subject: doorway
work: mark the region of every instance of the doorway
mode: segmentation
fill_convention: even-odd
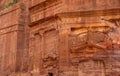
[[[82,76],[105,76],[105,74],[104,63],[101,61],[87,60],[89,61],[84,61],[79,63],[78,68],[78,72],[79,74],[77,75]]]

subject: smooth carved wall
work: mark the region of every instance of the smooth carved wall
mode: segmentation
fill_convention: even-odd
[[[3,76],[8,76],[14,73],[14,72],[18,72],[23,69],[23,65],[24,61],[23,60],[25,59],[22,59],[23,55],[24,47],[24,28],[23,23],[25,22],[19,19],[23,18],[22,19],[24,18],[20,17],[24,15],[20,12],[22,11],[21,6],[17,5],[15,7],[11,7],[14,9],[10,9],[0,12],[0,48],[1,46],[0,51],[0,75]],[[12,18],[14,19],[11,19]]]
[[[12,44],[16,44],[16,42],[12,42],[12,41],[18,39],[16,37],[17,33],[15,31],[14,33],[10,33],[6,34],[0,36],[0,42],[1,40],[0,45],[1,49],[0,58],[0,67],[1,65],[0,70],[0,74],[4,76],[5,75],[11,72],[15,71],[15,67],[16,57],[16,46]],[[8,64],[5,64],[6,63]]]

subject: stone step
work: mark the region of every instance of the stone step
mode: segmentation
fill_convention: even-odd
[[[25,72],[27,73],[13,73],[7,76],[48,76],[46,75],[41,75],[38,73],[31,73]]]
[[[8,76],[32,76],[32,74],[30,73],[13,73]]]

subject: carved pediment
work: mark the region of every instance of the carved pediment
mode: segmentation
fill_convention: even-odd
[[[90,28],[85,32],[79,33],[75,35],[74,33],[74,35],[70,35],[69,38],[70,38],[69,41],[69,48],[71,52],[86,52],[84,51],[83,50],[83,49],[88,48],[92,48],[90,49],[95,48],[103,50],[110,49],[112,48],[112,43],[107,33],[107,32],[98,31],[90,30]]]

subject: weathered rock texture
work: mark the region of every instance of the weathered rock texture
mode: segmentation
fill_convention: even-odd
[[[5,9],[0,11],[0,76],[120,76],[120,0],[18,0],[16,4]],[[0,9],[4,7],[8,3],[13,0],[0,0]]]

